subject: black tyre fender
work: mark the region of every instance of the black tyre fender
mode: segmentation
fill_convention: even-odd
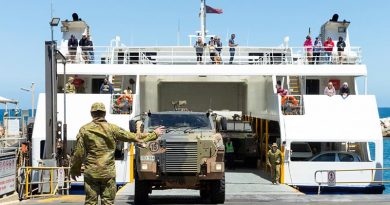
[[[211,186],[211,192],[210,199],[211,203],[216,204],[223,204],[225,200],[225,175],[223,175],[223,178],[219,180],[212,181]]]

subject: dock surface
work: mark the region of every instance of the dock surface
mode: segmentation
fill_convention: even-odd
[[[226,197],[225,204],[314,204],[355,204],[373,204],[377,205],[386,204],[390,204],[390,195],[306,195],[287,185],[274,185],[269,181],[268,176],[263,172],[258,170],[239,169],[226,172]],[[173,190],[154,190],[150,196],[150,204],[206,204],[210,202],[199,197],[199,191],[193,190],[171,189]],[[66,196],[59,196],[48,198],[39,198],[27,200],[21,202],[17,201],[5,203],[8,204],[84,204],[84,195],[68,195]],[[129,182],[117,192],[116,200],[115,204],[133,204],[134,184]]]

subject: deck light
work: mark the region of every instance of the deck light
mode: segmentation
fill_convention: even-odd
[[[60,22],[60,18],[55,18],[57,17],[53,18],[52,19],[50,23],[50,26],[58,26],[59,22]]]
[[[53,27],[59,26],[58,25],[60,21],[60,18],[57,18],[56,17],[52,18],[52,19],[49,23],[51,27],[51,39],[53,42]]]

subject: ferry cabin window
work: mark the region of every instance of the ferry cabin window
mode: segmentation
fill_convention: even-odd
[[[338,27],[338,33],[345,33],[346,31],[346,27]]]

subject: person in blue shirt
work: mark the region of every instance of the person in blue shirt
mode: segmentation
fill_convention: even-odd
[[[314,64],[320,64],[322,61],[321,57],[320,57],[322,52],[322,48],[323,46],[322,41],[318,38],[320,37],[316,37],[313,48],[313,54],[314,58],[313,60]]]
[[[108,80],[109,79],[105,78],[103,83],[102,84],[100,88],[100,93],[103,94],[112,94],[113,92],[113,88],[111,84]]]
[[[239,46],[237,45],[239,44],[235,44],[234,38],[235,40],[235,34],[231,34],[231,37],[229,41],[229,45],[230,57],[229,64],[232,64],[234,59],[235,51],[235,47]]]

